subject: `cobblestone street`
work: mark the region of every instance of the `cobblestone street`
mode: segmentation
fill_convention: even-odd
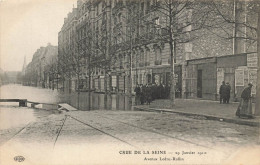
[[[26,157],[25,164],[35,164],[35,162],[42,164],[51,162],[55,164],[71,164],[88,162],[97,163],[108,163],[117,162],[122,165],[121,161],[137,163],[172,164],[185,164],[194,162],[199,163],[209,164],[213,161],[217,163],[221,163],[228,160],[230,156],[241,148],[257,145],[259,130],[255,127],[234,124],[217,121],[206,120],[200,117],[188,117],[174,114],[150,112],[130,111],[116,111],[98,110],[96,111],[83,111],[65,112],[40,118],[36,121],[28,124],[22,131],[12,138],[5,139],[1,148],[1,160],[11,161],[17,154]],[[141,154],[134,154],[134,151],[141,151]],[[158,159],[163,159],[171,159],[166,162]],[[158,154],[150,154],[154,151],[160,152]],[[182,161],[173,161],[173,157]],[[149,158],[157,159],[158,160],[144,160]],[[204,153],[198,157],[198,152]],[[186,155],[185,152],[191,152]]]

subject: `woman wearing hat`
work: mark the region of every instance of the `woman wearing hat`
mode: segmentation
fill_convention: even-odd
[[[244,89],[241,95],[241,100],[236,113],[237,116],[240,117],[253,118],[252,111],[251,94],[251,90],[253,85],[250,83],[249,83],[247,88]]]

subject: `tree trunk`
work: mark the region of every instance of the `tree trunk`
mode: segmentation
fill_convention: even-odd
[[[91,77],[90,62],[90,54],[88,57],[88,110],[92,109],[91,108]]]
[[[58,86],[59,82],[59,77],[57,73],[57,92],[59,88],[59,84]]]
[[[79,111],[79,103],[80,91],[79,87],[80,83],[79,73],[77,76],[77,108]]]
[[[257,51],[258,55],[257,58],[258,56],[257,60],[258,58],[257,77],[257,84],[256,88],[257,86],[256,95],[256,101],[255,114],[256,116],[260,116],[260,11],[259,13],[260,8],[260,6],[258,12],[258,17],[257,32]]]
[[[52,90],[54,90],[54,82],[55,78],[53,76],[52,83]]]
[[[171,42],[169,42],[170,48],[170,60],[171,60],[170,62],[171,72],[170,76],[171,80],[170,97],[171,103],[171,107],[174,107],[175,105],[175,86],[174,71],[174,51],[175,47],[174,49],[173,41]]]
[[[89,68],[89,72],[88,75],[89,73],[88,82],[88,110],[92,109],[91,108],[91,81],[90,70]]]
[[[62,82],[63,80],[63,86],[62,87],[64,93],[64,87],[65,89],[64,85],[64,81],[65,81],[63,78]]]

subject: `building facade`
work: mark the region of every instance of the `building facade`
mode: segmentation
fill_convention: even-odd
[[[57,82],[56,84],[58,72],[57,63],[58,48],[57,46],[53,46],[49,43],[48,46],[39,48],[34,54],[31,62],[26,66],[23,77],[23,84],[26,85],[41,87],[46,88],[57,88]]]
[[[179,2],[175,10],[180,12],[173,17],[167,17],[167,14],[162,12],[161,8],[169,12],[173,11],[162,6],[163,1],[151,0],[130,1],[124,0],[78,0],[76,8],[65,18],[63,27],[59,33],[59,40],[58,49],[59,53],[60,87],[68,91],[74,91],[78,90],[83,91],[93,90],[97,92],[128,93],[133,93],[134,89],[137,84],[160,84],[171,85],[171,75],[172,69],[171,62],[174,61],[175,85],[175,89],[178,97],[201,97],[198,91],[198,86],[188,85],[191,81],[192,77],[189,76],[194,70],[195,65],[191,65],[193,60],[204,58],[210,58],[231,55],[239,55],[235,58],[244,58],[239,54],[256,51],[256,44],[250,44],[250,40],[244,37],[249,32],[248,37],[254,33],[245,27],[231,24],[225,24],[217,26],[222,21],[217,12],[211,10],[210,3],[203,3],[189,7],[182,10],[183,4]],[[238,3],[229,2],[220,5],[227,15],[237,20],[245,20],[254,22],[249,13],[242,12],[236,8],[249,8],[248,4],[240,2]],[[212,85],[215,92],[211,99],[216,99],[218,84],[214,76],[212,81],[208,80]],[[203,19],[204,14],[210,15],[210,19],[204,22],[209,23],[203,28],[199,28]],[[216,67],[205,69],[206,72],[222,70],[218,65],[212,65]],[[225,38],[220,35],[226,34],[230,34],[231,38]],[[232,67],[230,73],[234,74],[236,68]],[[220,21],[212,25],[212,20]],[[190,87],[194,88],[192,90],[197,92],[191,92]],[[202,86],[209,84],[202,82]],[[210,29],[209,26],[216,26]],[[198,66],[203,68],[208,66]],[[225,73],[229,73],[228,68]],[[173,59],[171,56],[173,51]]]

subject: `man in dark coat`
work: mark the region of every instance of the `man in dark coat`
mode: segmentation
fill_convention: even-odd
[[[145,101],[144,92],[144,88],[142,84],[140,86],[140,101],[142,105],[143,105]]]
[[[167,96],[166,92],[167,94],[166,87],[163,83],[162,88],[162,95],[161,93],[162,99],[166,99],[166,94]]]
[[[226,103],[229,104],[230,97],[231,87],[229,83],[227,81],[226,86],[226,91],[225,89],[226,97]]]
[[[146,86],[146,98],[147,104],[150,104],[152,100],[152,87],[150,84]]]
[[[224,81],[223,81],[221,86],[220,87],[219,91],[220,97],[220,105],[223,101],[224,104],[226,100],[225,99],[225,90],[226,86]]]
[[[163,89],[163,85],[161,83],[158,88],[159,94],[158,98],[161,99],[163,99],[163,91],[164,93]]]

